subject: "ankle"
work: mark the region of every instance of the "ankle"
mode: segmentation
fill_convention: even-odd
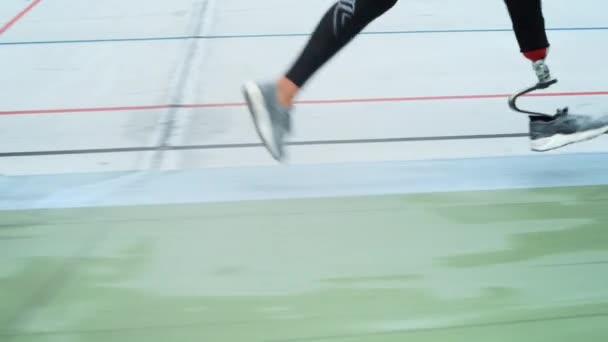
[[[548,83],[552,81],[553,80],[553,76],[552,76],[549,68],[543,59],[532,62],[532,66],[540,83]]]
[[[294,99],[297,94],[299,90],[299,87],[286,77],[283,77],[278,80],[276,84],[277,94],[277,99],[280,104],[285,107],[292,107]]]

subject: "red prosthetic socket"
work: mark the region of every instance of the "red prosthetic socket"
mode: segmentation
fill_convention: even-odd
[[[539,60],[542,60],[546,58],[548,53],[548,49],[546,48],[540,48],[542,49],[538,49],[524,52],[523,54],[525,57],[533,62],[535,62]]]

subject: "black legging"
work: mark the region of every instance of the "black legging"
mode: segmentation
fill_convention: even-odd
[[[549,47],[549,43],[546,34],[544,16],[543,18],[541,0],[505,0],[506,5],[513,25],[513,29],[521,51],[523,53],[535,50]]]
[[[326,13],[319,23],[301,54],[289,71],[286,76],[299,87],[303,86],[310,78],[317,71],[369,24],[394,6],[398,0],[338,0]],[[544,20],[541,7],[541,0],[505,0],[519,46],[522,52],[546,48],[549,44],[545,33]]]

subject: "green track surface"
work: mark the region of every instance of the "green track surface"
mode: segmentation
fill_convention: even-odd
[[[548,341],[608,341],[608,186],[437,194],[134,207],[0,212],[0,342],[79,341],[172,341],[342,341],[346,342],[429,341]]]

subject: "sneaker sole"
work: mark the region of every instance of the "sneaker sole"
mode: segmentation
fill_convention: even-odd
[[[243,85],[243,92],[258,135],[261,139],[267,149],[274,159],[280,160],[280,154],[274,133],[270,114],[266,109],[264,97],[259,87],[254,82],[248,82]]]
[[[583,132],[572,134],[565,135],[563,134],[557,134],[553,136],[546,138],[539,139],[532,141],[532,151],[543,152],[548,151],[560,148],[568,145],[593,139],[607,133],[608,131],[608,125],[600,128]]]

